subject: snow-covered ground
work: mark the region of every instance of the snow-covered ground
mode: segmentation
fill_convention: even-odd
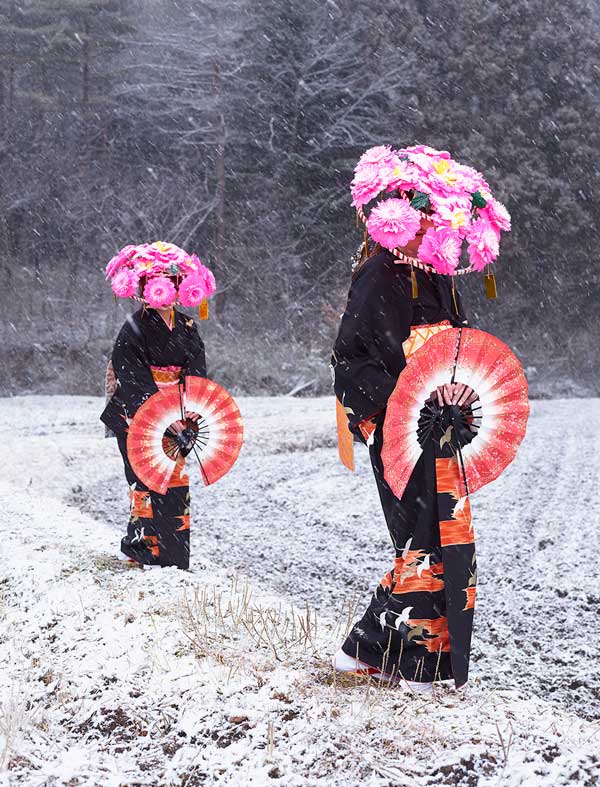
[[[55,396],[0,399],[1,476],[0,481],[0,784],[37,786],[230,785],[461,786],[465,787],[595,785],[600,778],[600,586],[595,562],[600,548],[600,464],[597,460],[600,399],[534,402],[528,435],[516,461],[495,484],[473,496],[480,573],[471,680],[466,691],[438,690],[433,699],[335,677],[328,662],[349,624],[391,562],[391,551],[365,452],[358,447],[358,472],[352,476],[338,464],[334,443],[334,417],[331,399],[248,398],[240,400],[247,427],[246,447],[231,474],[211,488],[193,488],[192,571],[128,569],[113,559],[127,515],[126,488],[115,442],[102,437],[99,399]]]

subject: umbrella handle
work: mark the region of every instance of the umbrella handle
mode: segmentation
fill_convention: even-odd
[[[452,375],[451,380],[451,384],[454,384],[456,380],[456,373],[462,335],[463,328],[459,326],[459,332],[456,345],[455,352]]]
[[[183,422],[185,419],[185,375],[182,373],[180,376],[178,383],[178,390],[180,407],[181,419]]]
[[[470,494],[467,479],[462,450],[459,442],[458,447],[458,451],[463,479],[464,484],[465,488],[466,495],[468,498]]]

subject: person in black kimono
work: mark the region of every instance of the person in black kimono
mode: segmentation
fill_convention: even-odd
[[[116,389],[101,416],[101,420],[116,436],[124,464],[125,475],[130,488],[131,514],[126,534],[121,542],[121,550],[130,560],[143,565],[174,566],[184,569],[189,567],[189,482],[179,466],[166,493],[162,495],[148,489],[134,474],[127,456],[127,426],[140,406],[161,387],[177,384],[182,374],[206,377],[205,348],[194,321],[174,309],[156,309],[144,307],[128,317],[117,338],[112,354],[112,369],[116,378]],[[176,423],[173,428],[177,432],[183,429],[183,423]]]
[[[422,229],[402,260],[378,245],[354,275],[332,356],[335,393],[347,416],[349,428],[357,440],[367,444],[383,510],[395,552],[395,567],[381,580],[363,617],[354,626],[332,662],[337,670],[403,682],[423,684],[454,677],[459,686],[466,678],[470,632],[469,621],[459,622],[448,631],[447,596],[454,568],[446,567],[445,580],[439,529],[440,505],[439,482],[436,487],[436,464],[452,447],[440,451],[439,440],[428,440],[401,500],[396,498],[386,481],[381,457],[383,424],[388,400],[410,353],[439,330],[468,324],[461,303],[450,277],[410,266],[428,222],[424,217]],[[462,418],[462,423],[468,425],[470,405],[477,397],[471,389],[459,383],[433,391],[431,397],[444,430],[452,417]],[[474,547],[460,556],[474,572]],[[464,442],[469,442],[473,436],[467,425]]]

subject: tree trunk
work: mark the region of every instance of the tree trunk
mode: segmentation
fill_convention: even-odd
[[[222,88],[220,66],[216,61],[213,68],[213,92],[215,97],[216,129],[215,162],[216,186],[216,215],[214,248],[215,246],[215,275],[217,282],[223,283],[224,273],[224,237],[225,191],[226,187],[225,172],[225,137],[226,131],[221,102],[221,92]],[[226,299],[226,293],[222,292],[215,300],[216,311],[218,315],[224,311]]]
[[[83,115],[85,116],[87,113],[89,102],[89,87],[90,65],[90,51],[89,24],[86,17],[84,24],[83,60],[82,65],[82,99]]]

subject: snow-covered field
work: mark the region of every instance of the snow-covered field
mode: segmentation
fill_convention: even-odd
[[[0,785],[62,786],[337,785],[368,787],[454,785],[461,787],[595,785],[600,778],[600,581],[597,569],[600,540],[599,400],[535,401],[528,435],[517,460],[495,484],[473,496],[480,573],[471,682],[465,691],[440,690],[431,698],[336,677],[328,663],[353,616],[393,559],[365,451],[358,448],[359,470],[353,477],[338,464],[334,443],[334,417],[331,399],[242,398],[248,438],[236,468],[213,488],[193,488],[192,571],[130,569],[113,559],[127,515],[126,488],[115,442],[102,437],[99,399],[55,396],[0,399],[2,462],[0,493]]]

